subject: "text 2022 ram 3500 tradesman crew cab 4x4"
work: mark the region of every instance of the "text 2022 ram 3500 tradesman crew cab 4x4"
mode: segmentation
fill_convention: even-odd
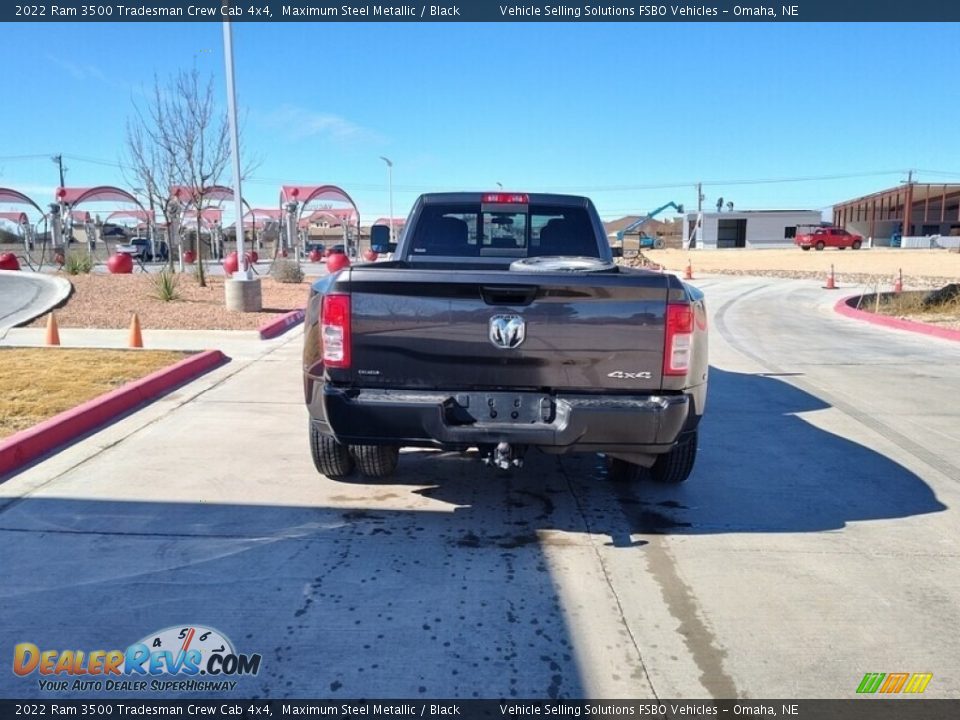
[[[331,478],[347,477],[357,466],[368,477],[386,477],[396,468],[400,447],[479,448],[488,461],[501,468],[517,465],[530,447],[547,453],[598,452],[607,456],[613,477],[634,478],[644,466],[655,481],[683,482],[693,469],[707,382],[706,313],[702,293],[673,275],[615,265],[600,219],[589,199],[570,195],[499,193],[432,193],[418,198],[392,261],[355,265],[315,281],[306,310],[303,364],[311,452],[318,471]]]

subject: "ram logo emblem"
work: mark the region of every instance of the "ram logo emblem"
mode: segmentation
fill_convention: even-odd
[[[489,338],[493,345],[502,349],[512,349],[518,347],[525,340],[525,323],[522,317],[515,315],[496,315],[490,318],[489,333]]]

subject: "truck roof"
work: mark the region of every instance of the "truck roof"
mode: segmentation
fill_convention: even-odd
[[[589,198],[582,196],[546,193],[524,193],[517,191],[498,191],[452,192],[427,193],[420,196],[420,200],[425,204],[444,203],[458,203],[481,202],[486,195],[515,195],[519,194],[526,195],[530,204],[580,206],[586,206],[590,204]]]

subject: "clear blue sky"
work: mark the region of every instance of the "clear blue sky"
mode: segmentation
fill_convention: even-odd
[[[242,23],[234,26],[237,84],[247,146],[263,160],[243,192],[253,206],[276,207],[280,183],[338,184],[355,197],[365,220],[388,214],[387,172],[381,154],[393,159],[395,216],[405,215],[418,192],[454,189],[495,189],[499,180],[507,190],[575,192],[592,196],[605,220],[674,201],[695,207],[694,181],[706,181],[707,208],[721,195],[741,209],[818,208],[896,184],[913,167],[920,181],[960,181],[960,97],[955,80],[960,61],[960,24],[556,24],[452,24]],[[224,98],[221,23],[143,23],[7,24],[0,50],[7,91],[0,121],[0,186],[19,187],[46,204],[57,184],[56,167],[46,156],[64,153],[69,186],[123,183],[117,164],[123,149],[125,121],[154,78],[194,64],[213,75]],[[826,176],[848,176],[801,182],[755,183],[751,181]]]

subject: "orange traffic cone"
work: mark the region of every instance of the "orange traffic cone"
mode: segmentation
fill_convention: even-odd
[[[835,281],[834,267],[832,264],[830,273],[827,278],[826,284],[823,289],[828,289],[832,290],[837,288]]]
[[[60,346],[60,341],[58,327],[55,317],[55,313],[51,312],[48,317],[48,321],[46,329],[45,344],[48,346]]]
[[[130,327],[128,347],[133,348],[143,348],[143,343],[139,318],[137,314],[134,312]]]
[[[693,279],[692,262],[688,260],[688,264],[686,267],[684,274],[684,279],[688,280]]]
[[[900,294],[903,290],[902,269],[898,270],[898,276],[894,283],[894,287],[893,292],[896,294]]]

